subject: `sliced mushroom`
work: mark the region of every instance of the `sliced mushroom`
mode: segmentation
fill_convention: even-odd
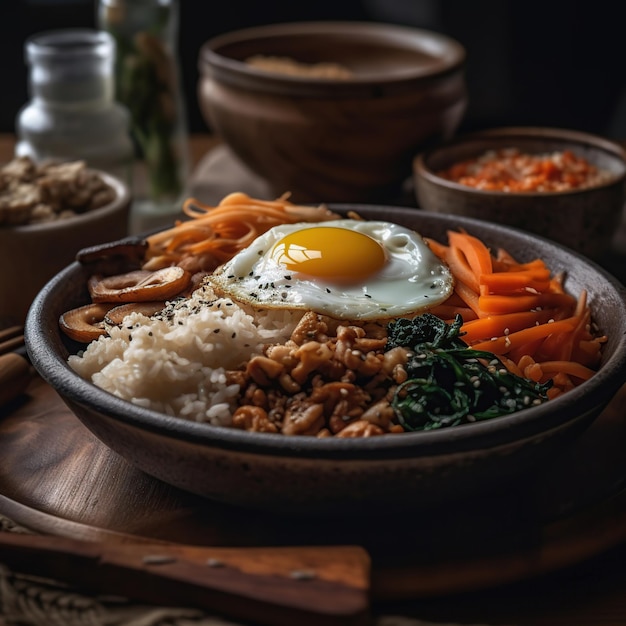
[[[140,313],[148,317],[162,310],[166,305],[165,301],[150,301],[144,302],[128,303],[116,306],[109,310],[104,320],[109,324],[114,325],[120,325],[123,321],[125,317],[131,313],[136,312]]]
[[[91,246],[80,250],[76,255],[76,260],[82,264],[91,268],[92,272],[108,276],[138,269],[142,266],[145,254],[148,248],[148,243],[145,239],[132,236],[117,241]]]
[[[76,341],[82,343],[88,343],[106,334],[105,316],[114,305],[108,304],[93,303],[69,310],[60,316],[59,321],[60,328],[67,336]]]
[[[177,266],[173,266],[154,271],[138,270],[112,276],[92,275],[88,281],[88,289],[93,302],[127,302],[164,301],[172,298],[185,290],[191,281],[191,274]]]

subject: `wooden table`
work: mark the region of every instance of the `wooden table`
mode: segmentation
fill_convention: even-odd
[[[392,623],[390,616],[402,616],[398,624],[467,624],[533,626],[624,626],[626,622],[626,480],[626,423],[625,390],[564,460],[534,486],[520,484],[507,493],[492,494],[506,505],[483,502],[447,514],[432,528],[445,527],[450,536],[435,532],[431,538],[421,538],[423,550],[411,553],[416,543],[405,540],[413,529],[411,517],[384,520],[386,542],[360,537],[373,554],[372,593],[372,621],[380,626]],[[92,437],[64,406],[54,391],[35,378],[24,396],[0,411],[0,513],[26,526],[30,532],[92,540],[119,541],[130,536],[152,540],[239,547],[293,540],[305,543],[304,535],[286,527],[284,520],[265,520],[257,515],[237,513],[174,490],[138,472]],[[127,612],[114,623],[111,617],[117,606],[106,605],[108,623],[122,624],[150,611],[149,607],[124,605]],[[213,137],[202,136],[191,138],[193,161],[196,165],[215,144]],[[12,157],[13,137],[0,137],[0,158],[6,160]],[[173,624],[183,623],[184,608],[168,606]],[[347,537],[332,530],[332,520],[326,523],[324,541]],[[393,547],[395,561],[376,553],[381,545]],[[447,556],[441,562],[431,560],[438,548]],[[9,591],[0,584],[0,608],[8,606],[1,595]],[[1,582],[16,582],[0,568]],[[537,510],[530,511],[522,504],[533,501]],[[202,614],[202,625],[211,623],[208,613]],[[396,567],[404,551],[403,569]],[[523,523],[517,513],[528,516]]]

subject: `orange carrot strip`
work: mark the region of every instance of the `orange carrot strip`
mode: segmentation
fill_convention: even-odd
[[[532,289],[539,292],[547,291],[550,287],[550,271],[541,269],[543,270],[509,271],[511,272],[496,272],[489,274],[484,274],[479,277],[479,282],[481,286],[486,286],[489,292],[501,294],[505,294],[522,290],[528,290]]]
[[[477,283],[481,275],[491,273],[493,270],[492,259],[490,251],[481,240],[465,232],[448,231],[448,238],[450,247],[458,249],[466,258],[468,264],[475,276]]]
[[[545,339],[543,338],[539,338],[512,348],[507,355],[513,360],[520,363],[524,357],[530,357],[534,363],[535,358]]]
[[[479,343],[472,346],[475,349],[489,351],[495,354],[504,354],[515,348],[538,339],[546,337],[554,333],[565,332],[571,331],[575,327],[575,322],[571,319],[566,319],[531,327],[502,337]]]
[[[541,362],[541,368],[546,376],[550,377],[555,374],[562,373],[569,376],[573,376],[582,381],[591,378],[595,372],[591,369],[577,362],[569,360],[564,360],[560,361],[545,361]]]
[[[444,259],[456,279],[462,281],[476,293],[480,292],[480,286],[478,278],[469,263],[466,257],[460,249],[456,247],[449,247],[447,251]]]
[[[446,254],[449,247],[431,238],[424,238],[427,244],[431,250],[436,256],[442,260],[445,260]]]
[[[481,311],[485,314],[499,314],[510,313],[518,311],[527,311],[541,307],[557,308],[560,307],[574,307],[576,300],[571,296],[564,293],[543,293],[534,295],[481,295],[478,299],[478,304]]]
[[[473,310],[477,317],[482,317],[485,315],[481,309],[479,302],[479,297],[477,293],[461,281],[457,281],[455,288],[455,292],[470,309]]]
[[[551,317],[551,310],[547,309],[539,311],[527,311],[517,312],[500,315],[489,315],[482,318],[464,323],[462,330],[465,334],[463,339],[468,343],[473,343],[480,340],[485,340],[500,336],[539,324],[546,323]]]

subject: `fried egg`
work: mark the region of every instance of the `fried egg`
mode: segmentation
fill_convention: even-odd
[[[420,235],[411,229],[390,222],[340,219],[315,224],[305,223],[280,225],[270,229],[214,272],[209,279],[217,290],[235,300],[260,308],[306,309],[338,319],[361,320],[374,320],[413,315],[429,309],[446,300],[453,292],[454,282],[450,269],[437,258]]]

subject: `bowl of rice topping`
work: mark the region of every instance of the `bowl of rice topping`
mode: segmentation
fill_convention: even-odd
[[[141,239],[126,239],[85,249],[37,295],[26,322],[25,339],[34,368],[54,387],[80,419],[103,442],[144,471],[172,485],[216,501],[257,509],[325,515],[384,506],[389,510],[426,506],[491,489],[537,469],[593,421],[623,384],[626,361],[626,293],[620,282],[579,254],[533,234],[469,218],[394,207],[363,205],[297,206],[285,198],[264,202],[236,192],[210,207],[191,199],[183,206],[189,219]]]
[[[606,138],[572,130],[531,127],[502,127],[462,135],[418,155],[414,162],[414,180],[418,205],[425,210],[469,216],[524,229],[549,238],[597,260],[607,253],[623,216],[626,157],[622,147]]]
[[[17,157],[0,167],[0,328],[23,324],[29,307],[36,294],[53,276],[71,262],[80,248],[122,237],[128,233],[128,221],[132,195],[125,182],[103,171],[91,168],[85,161],[76,161],[36,163],[28,157]]]

